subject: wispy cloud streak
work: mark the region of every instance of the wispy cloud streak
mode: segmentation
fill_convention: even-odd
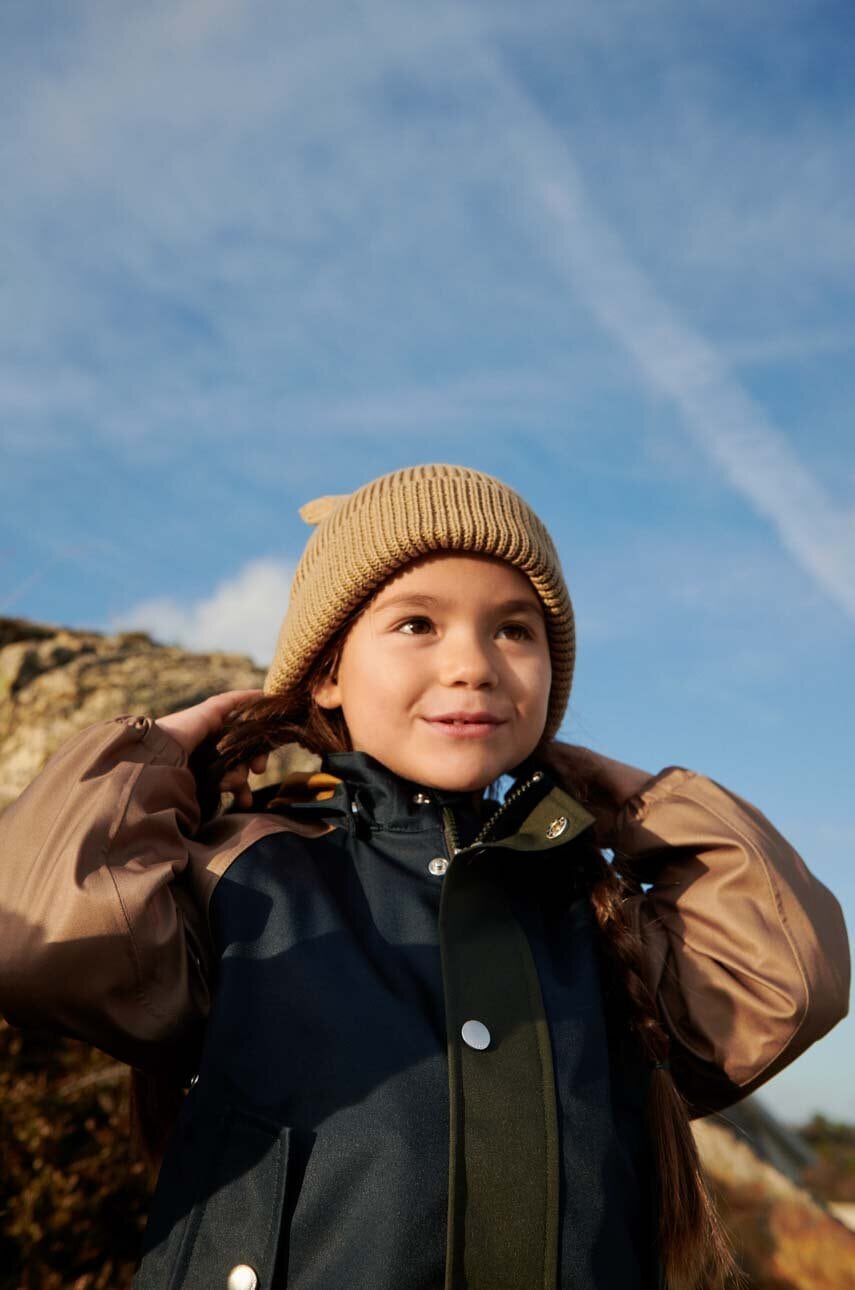
[[[715,348],[680,320],[632,263],[617,238],[597,222],[580,187],[564,176],[540,179],[539,192],[546,212],[568,231],[567,246],[555,253],[584,291],[597,318],[631,355],[650,384],[679,407],[683,424],[730,483],[774,527],[787,551],[815,578],[846,613],[855,620],[855,515],[842,511],[812,475],[762,409],[734,380]],[[602,257],[607,270],[596,269],[592,263],[595,256]]]
[[[481,40],[474,55],[501,114],[505,144],[513,158],[517,188],[540,230],[545,251],[584,299],[600,324],[630,355],[651,387],[677,405],[683,425],[727,480],[776,531],[784,547],[850,618],[855,619],[855,512],[841,510],[805,466],[763,409],[735,380],[717,350],[678,315],[632,259],[624,243],[595,208],[565,140]]]
[[[538,76],[514,77],[496,50],[557,44],[566,45],[570,78],[583,78],[589,53],[623,38],[676,42],[664,62],[662,131],[679,110],[680,81],[667,78],[693,50],[674,35],[684,8],[669,0],[564,6],[469,3],[429,7],[378,0],[358,6],[262,6],[268,25],[234,0],[162,0],[134,12],[88,0],[56,65],[7,53],[2,63],[16,111],[0,141],[17,189],[1,231],[16,248],[3,294],[13,326],[0,361],[0,412],[8,442],[26,465],[79,434],[123,460],[169,465],[195,443],[220,460],[243,431],[279,444],[282,425],[318,439],[352,433],[493,433],[497,426],[547,439],[570,401],[613,354],[630,355],[650,390],[669,401],[717,471],[772,527],[788,552],[850,617],[855,616],[855,518],[824,490],[764,409],[737,381],[731,328],[716,347],[672,305],[662,266],[645,273],[593,198],[592,147],[638,149],[639,137],[565,108],[575,136],[538,108],[529,91]],[[776,251],[842,245],[823,214],[848,227],[851,185],[791,183],[789,204],[764,200],[750,178],[766,146],[745,139],[740,202],[692,163],[703,127],[670,151],[671,165],[689,175],[677,191],[700,188],[691,215],[718,201],[709,237],[668,206],[674,188],[640,215],[647,244],[667,245],[661,221],[669,216],[683,246],[714,246],[725,213],[731,230],[744,231],[746,209],[764,230],[778,208]],[[821,176],[842,170],[832,164],[843,133],[837,124],[819,149],[809,131],[793,154],[780,136],[767,169],[777,175],[791,156],[819,155]],[[683,296],[712,288],[673,254]],[[821,296],[830,269],[826,259],[809,282]],[[723,299],[741,300],[740,261]],[[615,191],[625,179],[626,152],[612,167]],[[557,372],[553,359],[562,349],[576,361]],[[591,315],[614,345],[588,334]],[[767,254],[766,275],[776,275],[776,253]],[[800,326],[824,325],[799,313]]]

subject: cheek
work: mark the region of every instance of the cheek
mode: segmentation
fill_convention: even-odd
[[[389,651],[381,660],[373,649],[354,653],[344,663],[340,676],[342,687],[342,704],[348,724],[353,720],[364,723],[393,713],[407,697],[412,679],[409,669]]]
[[[550,656],[546,654],[527,658],[521,662],[516,671],[515,677],[521,698],[525,699],[529,708],[538,708],[547,704],[551,687],[552,673]]]

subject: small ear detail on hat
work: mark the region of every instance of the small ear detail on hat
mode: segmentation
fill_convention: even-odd
[[[307,502],[299,508],[299,515],[307,524],[316,525],[330,514],[342,503],[346,500],[349,495],[326,495]]]

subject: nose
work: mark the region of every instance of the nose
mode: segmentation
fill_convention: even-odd
[[[442,684],[473,688],[493,688],[497,685],[499,678],[492,649],[475,634],[450,634],[443,643],[440,677]]]

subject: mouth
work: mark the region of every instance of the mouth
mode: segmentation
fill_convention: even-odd
[[[428,725],[443,735],[454,738],[473,739],[489,737],[506,722],[487,712],[468,713],[464,712],[453,712],[432,718],[424,718]]]

